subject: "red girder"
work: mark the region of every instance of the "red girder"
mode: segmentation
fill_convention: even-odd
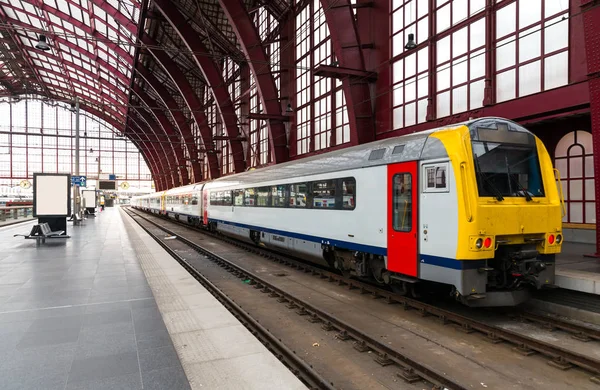
[[[585,51],[586,55],[590,103],[590,113],[592,128],[592,137],[593,141],[595,194],[596,204],[595,210],[596,216],[596,249],[595,256],[600,257],[600,214],[600,208],[598,202],[600,199],[600,77],[600,53],[597,51],[600,44],[600,9],[597,2],[592,0],[581,0],[581,9],[583,12],[583,21],[585,41]]]
[[[135,145],[147,166],[149,167],[156,191],[161,191],[161,187],[159,182],[158,181],[158,176],[156,175],[155,168],[146,151],[141,148],[137,141],[130,140]]]
[[[88,0],[88,1],[102,9],[104,11],[123,27],[127,29],[131,33],[136,36],[138,29],[138,25],[129,19],[124,15],[109,2],[105,0]]]
[[[269,61],[257,30],[247,10],[243,0],[218,0],[226,15],[248,60],[256,82],[264,112],[269,115],[281,115],[282,108],[279,101],[274,78],[269,65]],[[274,163],[280,163],[288,160],[289,156],[288,143],[284,123],[276,121],[267,121],[270,137],[269,137]]]
[[[240,134],[237,123],[237,116],[225,81],[221,70],[212,58],[210,52],[198,37],[198,34],[185,19],[181,13],[171,3],[166,0],[154,0],[154,5],[163,15],[180,37],[182,41],[191,52],[206,81],[210,87],[229,138],[229,142],[234,162],[234,171],[237,173],[245,171],[245,165],[243,149],[241,141],[237,138]]]
[[[108,63],[100,58],[95,58],[96,62],[103,67],[108,74],[116,76],[124,87],[128,87],[129,78],[124,74]],[[98,79],[99,75],[95,74],[81,66],[67,60],[64,60],[54,55],[49,51],[40,51],[35,54],[46,56],[56,61],[61,61],[65,64],[86,74],[95,79]],[[84,55],[89,58],[90,52],[75,45],[70,42],[57,37],[53,41],[59,42]],[[85,60],[85,58],[80,58],[79,60],[86,63],[91,67],[96,65]],[[128,96],[120,90],[117,89],[117,93]],[[38,61],[49,62],[39,59],[35,59]],[[100,78],[104,83],[107,81],[101,78]]]
[[[156,166],[154,160],[154,156],[146,148],[141,146],[141,142],[136,140],[130,139],[130,140],[137,148],[150,170],[157,191],[161,191],[162,183],[159,179],[159,174],[160,172]],[[133,132],[133,130],[130,131]]]
[[[169,142],[177,159],[177,164],[181,178],[182,185],[186,185],[189,184],[189,179],[187,170],[185,168],[185,160],[179,137],[177,133],[174,130],[171,123],[165,115],[160,109],[149,107],[158,107],[158,103],[145,92],[137,84],[133,84],[133,91],[144,104],[147,105],[154,116],[163,129],[166,137],[164,142]]]
[[[187,147],[189,155],[194,157],[191,162],[195,182],[202,180],[202,174],[200,165],[197,159],[198,153],[198,149],[190,127],[183,113],[180,109],[175,100],[168,91],[152,73],[145,68],[141,63],[137,63],[136,70],[138,76],[145,80],[148,85],[153,89],[160,98],[164,104],[169,110],[179,129],[182,141]]]
[[[114,116],[114,118],[118,118],[117,114],[121,114],[120,116],[123,117],[121,113],[116,112],[103,102],[100,102],[93,99],[89,99],[83,100],[80,99],[80,105],[85,104],[86,100],[91,103],[94,103],[102,107],[104,111],[101,117],[104,119],[107,117],[106,112]],[[51,85],[51,88],[65,93],[69,94],[72,92],[68,89],[57,85]],[[57,95],[58,96],[51,96],[59,100],[64,100],[65,98],[61,96]],[[124,123],[120,123],[120,125],[116,127],[121,129]],[[85,106],[93,107],[87,104]]]
[[[136,140],[138,140],[152,156],[155,164],[156,171],[155,176],[160,180],[162,189],[166,189],[168,187],[166,178],[169,173],[167,168],[165,166],[165,161],[159,157],[162,155],[158,152],[156,144],[152,142],[148,136],[147,132],[142,129],[140,125],[136,122],[131,115],[128,122],[128,128],[132,130],[137,137]]]
[[[110,64],[99,57],[97,57],[90,52],[72,43],[65,39],[58,36],[53,37],[54,42],[64,45],[88,58],[93,59],[100,65],[105,68],[105,71],[109,74],[115,75],[125,82],[125,86],[128,86],[127,82],[129,78]],[[95,75],[87,69],[62,58],[54,55],[49,51],[36,51],[36,54],[46,56],[55,60],[60,64],[66,64],[90,76],[95,79],[99,79],[99,75]],[[7,17],[6,19],[13,25],[25,28],[32,28],[32,26],[17,20]],[[119,60],[111,54],[107,53],[108,56],[112,58],[117,62]],[[122,91],[117,89],[117,93],[121,95],[126,96]],[[70,80],[75,79],[66,75],[62,75],[67,77]],[[82,98],[86,98],[86,95],[78,95]],[[58,47],[55,49],[60,52],[60,48]],[[62,26],[55,25],[60,28],[62,29]],[[72,90],[69,94],[73,94]],[[37,70],[37,66],[34,68]]]
[[[203,106],[191,85],[175,62],[163,49],[157,49],[157,43],[147,35],[143,35],[142,42],[147,46],[147,50],[152,54],[158,64],[159,63],[173,81],[187,105],[198,126],[203,143],[206,149],[213,147],[212,136],[212,132],[208,124],[208,122],[203,110]],[[212,153],[207,153],[208,163],[211,178],[217,178],[221,175],[216,154]]]
[[[181,181],[178,173],[178,162],[171,144],[168,140],[160,136],[161,131],[158,129],[159,125],[149,113],[143,109],[137,108],[132,108],[151,131],[145,133],[150,139],[150,141],[155,143],[155,148],[160,154],[162,160],[166,160],[169,169],[168,173],[171,179],[169,188],[181,186]]]
[[[21,0],[35,6],[44,12],[49,12],[63,20],[67,21],[73,25],[79,28],[91,36],[103,42],[108,47],[120,56],[128,60],[132,64],[133,59],[130,53],[111,41],[105,36],[95,30],[93,31],[88,25],[57,9],[49,6],[42,0]],[[119,32],[121,31],[116,30],[107,23],[107,27],[110,28],[125,40],[130,40]],[[44,21],[49,24],[53,24],[62,29],[64,28],[51,22],[50,18],[48,18]],[[83,12],[87,12],[87,10],[82,10]]]
[[[366,71],[365,63],[356,26],[354,15],[351,7],[350,0],[320,0],[330,32],[335,55],[341,67]],[[365,78],[355,78],[347,77],[341,80],[346,101],[351,135],[351,144],[361,144],[374,140],[375,132],[373,113],[369,84]]]
[[[111,97],[105,95],[103,91],[96,88],[78,79],[72,78],[67,80],[80,86],[84,87],[102,97],[119,108],[124,104],[118,101]],[[41,72],[45,72],[56,76],[64,79],[65,83],[67,81],[66,76],[59,72],[46,68],[48,69],[42,69]],[[43,78],[45,74],[41,74]]]

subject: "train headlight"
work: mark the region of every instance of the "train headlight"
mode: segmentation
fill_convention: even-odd
[[[475,246],[476,244],[477,249],[481,249],[483,245],[483,240],[482,238],[478,238],[476,241]]]
[[[490,247],[492,243],[492,242],[491,238],[487,237],[486,239],[485,237],[484,243],[485,244],[483,244],[485,248],[490,248]]]
[[[559,233],[556,237],[556,243],[559,244],[562,242],[562,235],[560,234]]]
[[[555,236],[553,235],[549,235],[548,238],[548,243],[552,245],[553,243],[554,245],[555,240]]]

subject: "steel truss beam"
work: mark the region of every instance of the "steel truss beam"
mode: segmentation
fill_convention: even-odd
[[[180,142],[180,138],[173,128],[171,123],[161,109],[153,108],[149,110],[154,116],[162,128],[165,135],[163,143],[168,141],[172,149],[172,152],[175,156],[177,161],[176,165],[178,168],[181,179],[181,185],[185,185],[189,184],[189,180],[188,173],[185,166],[185,160],[182,148]],[[142,103],[149,107],[158,107],[158,103],[151,97],[138,85],[134,83],[133,87],[133,91],[138,97]]]
[[[166,160],[168,167],[168,171],[163,172],[171,179],[169,183],[170,187],[176,187],[181,186],[181,181],[178,172],[178,163],[171,145],[165,146],[165,140],[160,136],[162,132],[159,128],[159,125],[149,113],[143,109],[137,108],[131,108],[130,113],[134,111],[150,131],[146,133],[151,142],[156,143],[155,148],[160,154],[162,160]]]
[[[241,45],[249,63],[250,68],[254,76],[264,112],[268,115],[282,115],[282,108],[278,96],[275,81],[270,66],[270,62],[257,30],[243,0],[218,0],[226,15]],[[288,140],[286,136],[285,125],[280,121],[267,121],[269,133],[269,139],[274,163],[280,163],[288,160],[289,156]]]
[[[189,109],[198,126],[205,149],[209,149],[213,148],[212,131],[209,126],[203,108],[201,101],[196,94],[193,88],[173,59],[162,48],[158,48],[158,44],[151,38],[147,35],[143,35],[142,42],[146,45],[146,49],[150,52],[158,64],[162,67],[178,89]],[[207,153],[209,172],[212,179],[220,177],[220,172],[217,155],[213,153]],[[197,156],[191,156],[193,159]]]
[[[193,54],[193,58],[200,69],[213,94],[216,104],[221,114],[221,119],[227,133],[230,138],[229,141],[234,164],[234,172],[238,173],[245,171],[245,164],[242,145],[237,138],[240,133],[237,124],[238,120],[222,71],[211,57],[210,52],[198,37],[198,34],[190,25],[183,16],[171,3],[166,0],[154,0],[154,5],[162,14],[174,30],[180,37],[182,41]]]
[[[160,158],[160,153],[158,152],[156,143],[152,143],[147,134],[133,118],[130,116],[126,128],[132,131],[126,133],[131,140],[135,140],[143,146],[140,151],[144,150],[153,158],[155,169],[153,175],[159,182],[161,184],[156,186],[163,190],[170,188],[167,184],[166,175],[168,171],[164,164],[164,160]],[[135,138],[131,136],[135,134]]]
[[[156,93],[160,98],[163,103],[168,109],[177,125],[181,136],[181,141],[187,148],[188,153],[191,158],[192,170],[194,177],[194,182],[202,181],[202,174],[200,165],[198,161],[198,149],[189,124],[185,116],[176,102],[169,92],[155,76],[140,63],[138,63],[135,70],[137,75],[143,79]]]

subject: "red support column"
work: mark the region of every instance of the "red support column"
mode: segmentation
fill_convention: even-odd
[[[339,62],[339,67],[363,73],[366,71],[365,60],[363,54],[363,46],[359,38],[352,7],[349,0],[320,0],[321,6],[323,8],[326,20],[329,27],[335,55]],[[373,112],[373,103],[369,84],[374,81],[365,76],[348,76],[341,78],[347,106],[351,136],[351,144],[355,145],[369,142],[375,139],[375,130]],[[365,47],[369,47],[373,44],[382,44],[378,42],[367,42]],[[387,39],[384,44],[388,45]]]
[[[600,197],[600,48],[600,1],[596,0],[581,0],[581,8],[583,12],[583,19],[587,64],[590,105],[590,112],[592,127],[595,178],[596,220],[596,252],[593,257],[600,257],[600,231],[599,227],[600,215],[600,208],[598,204]]]

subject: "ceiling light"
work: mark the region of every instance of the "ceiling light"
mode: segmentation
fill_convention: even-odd
[[[414,39],[414,34],[412,33],[411,32],[408,36],[408,41],[405,46],[406,51],[407,50],[410,50],[416,48],[417,46]]]
[[[39,35],[38,39],[38,43],[34,46],[38,49],[41,50],[46,51],[50,50],[50,46],[47,44],[47,40],[45,35]]]

